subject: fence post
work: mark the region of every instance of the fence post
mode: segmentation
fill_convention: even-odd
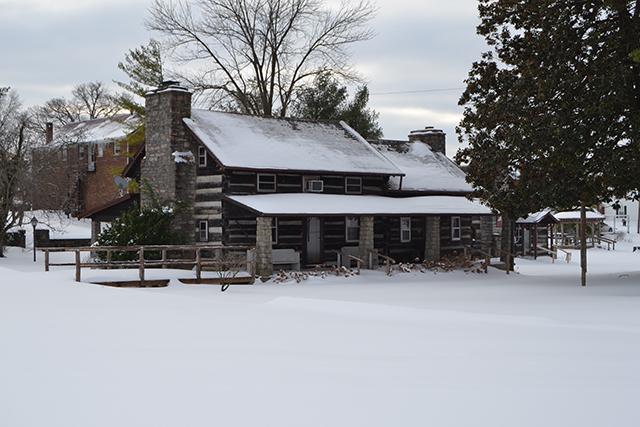
[[[81,273],[80,256],[80,252],[79,250],[75,250],[75,281],[80,283],[81,279]]]
[[[145,279],[144,262],[144,247],[140,247],[139,254],[139,276],[141,284],[142,285]]]
[[[167,257],[167,251],[166,249],[162,249],[162,257],[161,262],[162,260],[162,267],[160,268],[166,269],[167,267],[166,263]]]
[[[201,280],[201,248],[197,248],[196,251],[196,277],[198,284]]]
[[[45,249],[45,255],[44,253],[45,261],[45,271],[48,272],[49,270],[49,250],[47,249]]]

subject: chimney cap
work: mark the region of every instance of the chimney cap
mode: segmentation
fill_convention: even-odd
[[[422,129],[410,131],[410,136],[428,135],[431,134],[444,134],[444,133],[441,129],[437,129],[432,126],[427,126],[423,129]]]
[[[159,93],[173,91],[191,93],[186,87],[182,86],[179,81],[169,80],[165,81],[161,82],[157,89],[151,90],[145,94],[148,95]]]

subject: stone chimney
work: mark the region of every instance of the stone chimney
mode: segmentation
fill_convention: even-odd
[[[45,126],[45,144],[50,144],[53,140],[53,123],[49,122],[47,122]]]
[[[446,134],[442,130],[433,128],[432,126],[428,126],[423,129],[411,131],[408,137],[410,142],[419,141],[429,145],[433,152],[439,152],[446,155]]]
[[[196,181],[196,166],[194,161],[176,161],[176,157],[193,159],[188,153],[197,153],[196,144],[183,121],[191,116],[191,92],[174,81],[162,82],[159,88],[146,94],[145,99],[145,156],[142,163],[141,172],[142,187],[141,196],[141,203],[144,208],[152,205],[154,198],[164,204],[182,202],[184,205],[174,224],[175,230],[179,232],[190,242],[195,241],[195,227],[194,212]],[[145,184],[149,185],[153,194],[145,190]],[[177,156],[173,153],[181,153]]]

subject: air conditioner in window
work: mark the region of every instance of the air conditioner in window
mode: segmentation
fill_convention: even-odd
[[[311,180],[307,181],[307,192],[323,192],[323,181],[321,180]]]
[[[88,165],[87,170],[90,172],[95,172],[96,168],[96,163],[94,162],[89,162]]]

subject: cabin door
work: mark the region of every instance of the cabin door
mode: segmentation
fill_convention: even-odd
[[[307,236],[306,253],[307,263],[321,263],[321,234],[320,219],[317,217],[312,217],[307,219]]]

